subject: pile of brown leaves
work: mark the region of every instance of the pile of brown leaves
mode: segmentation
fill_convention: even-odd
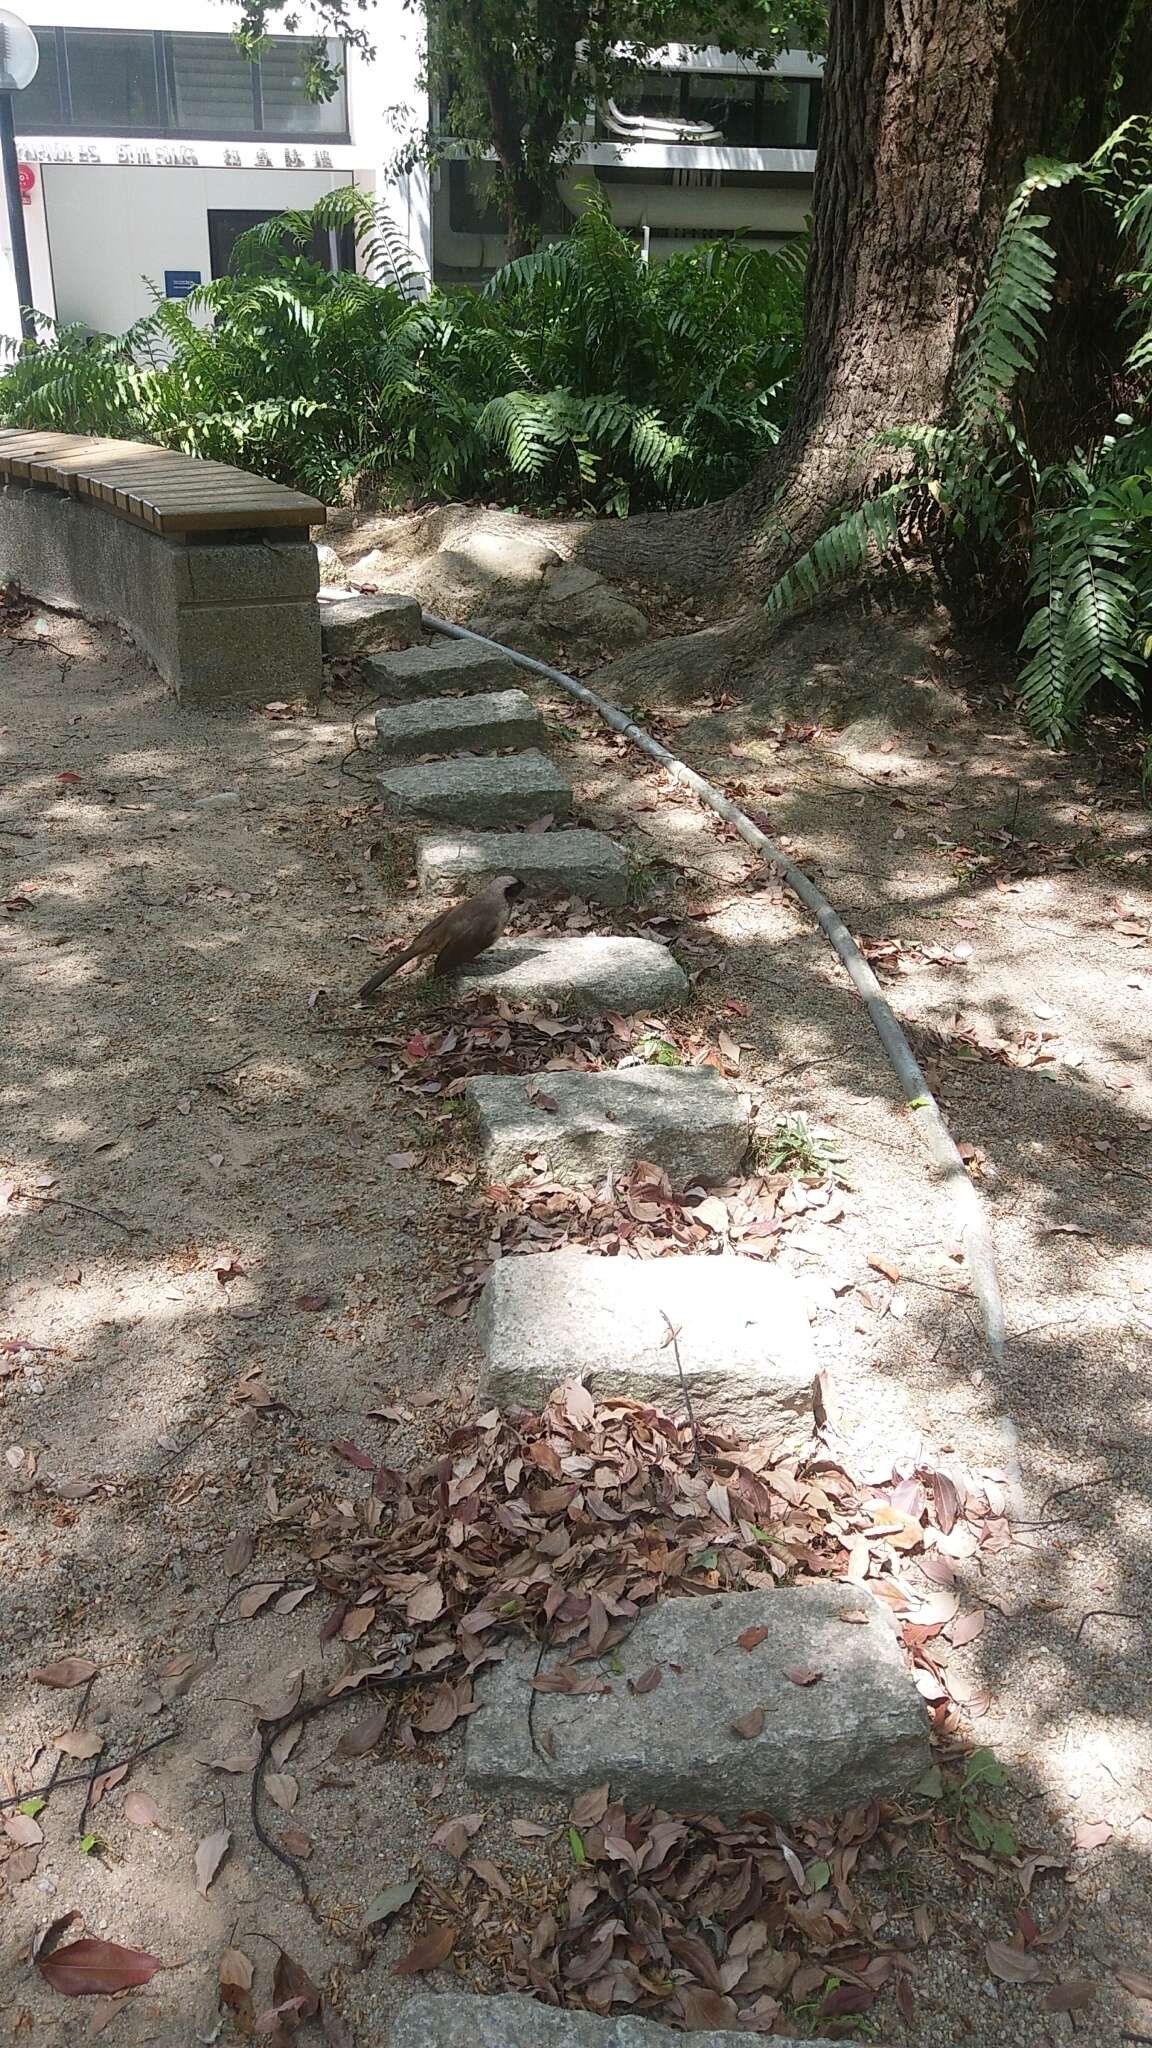
[[[809,1222],[838,1223],[845,1215],[844,1199],[831,1181],[817,1175],[798,1179],[784,1173],[754,1174],[705,1193],[700,1187],[678,1193],[664,1170],[647,1160],[598,1189],[576,1188],[551,1180],[542,1157],[528,1157],[526,1176],[510,1184],[489,1183],[465,1208],[465,1223],[478,1226],[484,1238],[474,1257],[455,1263],[456,1279],[433,1299],[450,1316],[463,1316],[470,1309],[496,1257],[548,1252],[573,1244],[595,1254],[649,1259],[675,1253],[718,1253],[728,1245],[760,1260],[775,1257],[784,1234]]]
[[[894,1474],[883,1484],[860,1483],[831,1452],[815,1446],[806,1456],[689,1429],[651,1407],[620,1399],[597,1404],[577,1381],[566,1381],[542,1415],[490,1413],[455,1430],[437,1455],[408,1469],[381,1464],[351,1440],[336,1442],[333,1451],[373,1480],[365,1498],[318,1499],[306,1512],[304,1543],[318,1583],[336,1599],[322,1634],[354,1642],[383,1627],[390,1635],[386,1661],[372,1671],[413,1670],[439,1679],[432,1701],[398,1726],[401,1747],[412,1748],[418,1734],[437,1734],[473,1710],[471,1679],[492,1657],[491,1645],[510,1629],[563,1649],[570,1664],[602,1659],[625,1638],[642,1608],[661,1597],[725,1593],[821,1575],[865,1586],[891,1609],[938,1729],[954,1733],[960,1722],[945,1674],[949,1638],[966,1641],[980,1631],[973,1616],[961,1616],[954,1564],[1010,1542],[1000,1483],[964,1484],[942,1470]],[[913,1557],[927,1586],[914,1591],[897,1572]],[[371,1675],[361,1671],[336,1682],[345,1691]]]
[[[405,1754],[475,1713],[474,1680],[511,1630],[563,1655],[541,1680],[571,1689],[611,1690],[611,1658],[644,1608],[661,1597],[711,1596],[822,1577],[864,1586],[889,1608],[938,1733],[956,1736],[963,1688],[948,1685],[949,1649],[980,1633],[982,1613],[962,1614],[954,1564],[1010,1541],[996,1481],[974,1484],[940,1470],[893,1473],[884,1483],[862,1483],[825,1447],[786,1451],[691,1431],[650,1407],[620,1399],[597,1404],[578,1382],[565,1382],[542,1415],[490,1413],[453,1431],[434,1453],[407,1470],[386,1465],[347,1439],[331,1449],[371,1481],[361,1498],[339,1490],[281,1508],[280,1520],[299,1523],[313,1577],[333,1601],[321,1635],[371,1643],[374,1661],[335,1680],[334,1695],[406,1674],[408,1682],[341,1735],[337,1753],[355,1759],[389,1738]],[[688,2024],[771,2033],[782,2015],[817,2014],[824,2029],[867,2009],[890,1982],[911,2017],[906,1957],[876,1937],[872,1908],[853,1883],[903,1853],[912,1816],[879,1802],[783,1829],[764,1814],[732,1822],[624,1809],[605,1786],[576,1800],[565,1840],[576,1871],[536,1903],[531,1923],[496,1864],[461,1864],[463,1891],[451,1904],[453,1923],[425,1937],[549,2002],[657,2014]],[[446,1823],[440,1845],[463,1860],[471,1829]],[[554,1835],[545,1823],[515,1822],[517,1833]],[[257,1590],[269,1600],[283,1591],[273,1582]]]

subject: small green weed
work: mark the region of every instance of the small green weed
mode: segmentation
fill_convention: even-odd
[[[837,1168],[846,1158],[846,1151],[831,1131],[811,1126],[804,1111],[778,1118],[772,1130],[761,1138],[759,1164],[763,1171],[787,1173],[796,1176],[811,1175],[840,1178]]]

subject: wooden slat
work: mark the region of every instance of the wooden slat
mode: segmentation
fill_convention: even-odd
[[[274,482],[231,467],[142,443],[8,429],[0,431],[0,476],[8,475],[84,496],[121,517],[163,533],[224,530],[230,528],[299,528],[324,523],[327,511],[318,501]]]

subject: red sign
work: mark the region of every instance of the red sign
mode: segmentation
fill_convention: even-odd
[[[19,166],[18,177],[19,187],[23,203],[28,206],[31,202],[31,196],[37,181],[36,171],[32,165],[22,162]]]

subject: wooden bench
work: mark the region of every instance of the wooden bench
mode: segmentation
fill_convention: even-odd
[[[325,506],[306,495],[231,467],[146,444],[5,428],[0,431],[0,576],[51,605],[117,621],[143,647],[182,701],[205,703],[314,696],[320,684],[319,569],[310,529],[326,520]]]

